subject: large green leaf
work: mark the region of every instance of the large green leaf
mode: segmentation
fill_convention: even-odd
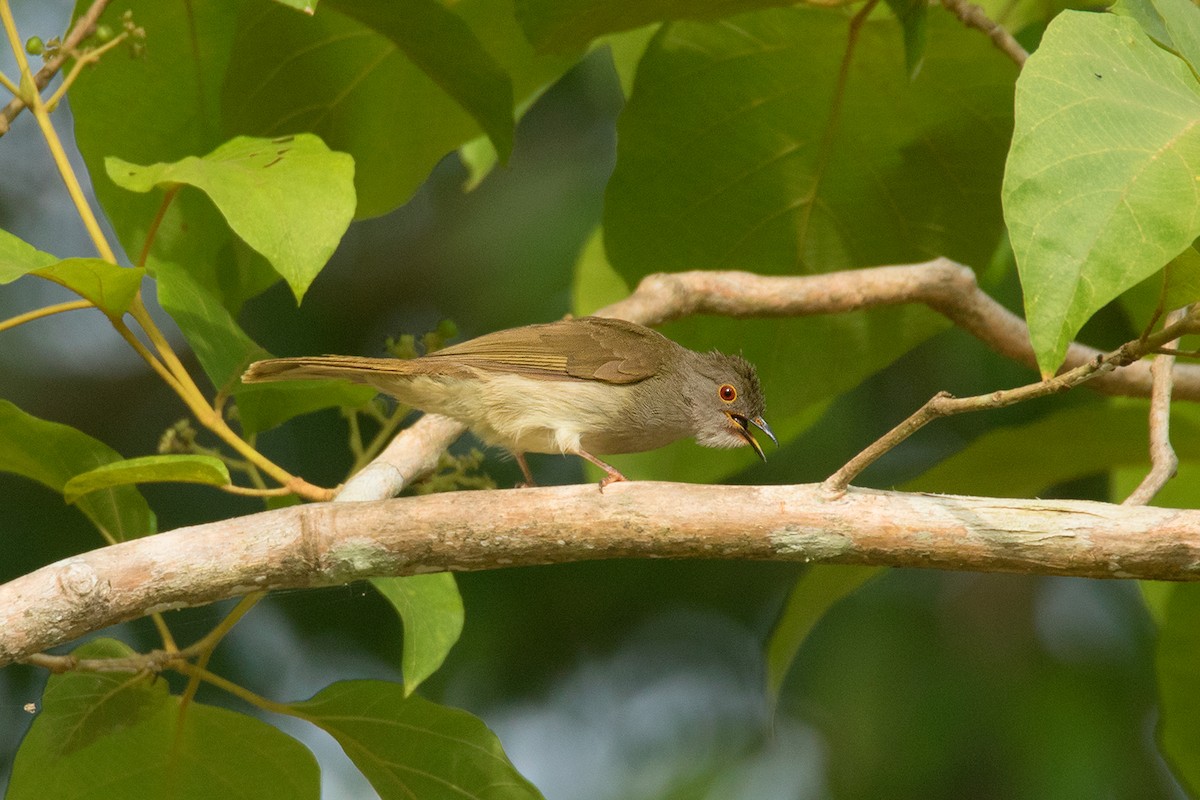
[[[172,454],[140,457],[114,462],[75,476],[68,481],[62,491],[68,503],[75,502],[81,497],[100,489],[149,482],[176,482],[197,483],[215,486],[225,486],[231,483],[230,474],[224,462],[212,456],[193,454]]]
[[[8,283],[34,270],[56,263],[59,259],[50,254],[42,252],[10,233],[0,229],[0,284]]]
[[[517,15],[530,41],[541,51],[563,52],[584,47],[593,39],[604,34],[627,31],[653,23],[677,19],[710,20],[731,16],[748,10],[791,5],[790,0],[640,0],[636,2],[613,2],[609,0],[516,0]]]
[[[53,675],[49,678],[41,703],[41,710],[37,723],[55,755],[66,755],[79,750],[106,736],[132,726],[153,715],[168,702],[169,689],[166,682],[149,673],[82,671]],[[101,638],[88,642],[71,653],[81,659],[113,659],[129,657],[136,653],[127,645],[114,639]]]
[[[470,114],[489,137],[503,163],[512,151],[514,129],[513,86],[509,77],[482,45],[465,22],[451,10],[436,0],[407,0],[401,3],[372,0],[327,0],[325,9],[332,7],[384,37],[398,48],[448,95]]]
[[[1107,14],[1064,12],[1052,22],[1017,83],[1016,124],[1003,192],[1005,213],[1022,280],[1031,338],[1043,373],[1053,373],[1061,363],[1071,339],[1094,312],[1180,254],[1200,233],[1200,198],[1195,177],[1200,168],[1200,82],[1187,62],[1156,44],[1133,19]],[[1200,10],[1186,3],[1187,8],[1170,7],[1167,13],[1200,16]]]
[[[1166,606],[1165,620],[1160,627],[1155,660],[1160,702],[1159,742],[1162,750],[1176,775],[1193,794],[1200,790],[1200,727],[1196,724],[1200,716],[1200,672],[1195,668],[1200,661],[1200,584],[1179,584],[1172,588]]]
[[[100,19],[119,31],[125,10],[147,33],[145,53],[141,58],[111,57],[82,72],[70,93],[76,140],[92,178],[97,197],[130,258],[137,261],[162,203],[162,195],[129,193],[105,178],[104,158],[114,156],[138,164],[168,163],[213,150],[230,136],[222,127],[219,101],[242,3],[235,0],[212,0],[198,4],[183,0],[129,0],[108,8]],[[197,192],[182,192],[171,204],[159,226],[145,265],[153,269],[162,260],[186,266],[196,280],[230,309],[235,309],[279,278],[263,258],[242,245],[209,199]],[[92,4],[85,0],[76,9],[77,15]],[[260,46],[271,49],[269,41]]]
[[[384,800],[534,800],[542,795],[517,772],[505,755],[498,740],[480,720],[463,711],[437,705],[417,696],[407,696],[402,685],[387,682],[359,680],[334,683],[307,701],[291,705],[295,714],[317,725],[334,737]]]
[[[8,401],[0,400],[0,471],[15,473],[37,481],[56,491],[62,491],[69,479],[76,475],[121,459],[120,454],[101,442],[69,426],[42,420],[25,413]],[[102,490],[80,500],[77,506],[101,531],[114,540],[126,540],[153,533],[155,529],[155,518],[141,494],[133,487],[124,486]]]
[[[448,572],[404,577],[375,578],[370,582],[390,602],[401,618],[404,630],[403,640],[402,669],[406,694],[410,694],[442,665],[451,648],[459,640],[464,620],[463,603],[453,574]]]
[[[50,798],[57,800],[98,800],[112,798],[208,798],[217,793],[230,800],[296,800],[319,797],[319,773],[314,757],[303,745],[268,724],[245,715],[192,702],[181,715],[178,698],[170,696],[161,678],[120,673],[72,673],[50,677],[42,707],[15,757],[7,799]],[[129,649],[115,642],[102,640],[84,646],[75,653],[88,659],[127,656]]]
[[[741,269],[770,274],[821,272],[947,255],[969,264],[986,265],[1002,234],[998,192],[1011,121],[1008,108],[1016,69],[982,38],[941,14],[928,20],[929,51],[919,76],[910,82],[894,20],[886,18],[864,24],[841,97],[836,84],[846,45],[847,17],[839,11],[796,8],[760,11],[717,23],[677,22],[664,26],[640,61],[633,93],[618,123],[618,158],[607,192],[604,222],[608,258],[629,287],[653,272],[698,269]],[[946,324],[925,308],[904,307],[841,315],[782,320],[693,319],[663,327],[664,332],[696,350],[740,351],[758,367],[766,395],[768,421],[787,439],[815,420],[823,404],[907,351]],[[752,462],[744,452],[702,454],[684,443],[656,454],[615,459],[641,476],[704,480]],[[646,457],[656,459],[652,472],[637,471]],[[830,129],[830,110],[840,102],[840,117]]]
[[[250,362],[271,355],[247,335],[225,307],[184,269],[170,262],[161,262],[156,269],[159,302],[177,323],[214,386],[235,395],[238,403],[239,421],[248,433],[266,430],[294,416],[329,406],[361,406],[372,398],[376,392],[368,388],[337,381],[305,382],[243,385],[238,379]]]
[[[769,696],[777,698],[789,671],[808,635],[829,610],[844,598],[883,570],[879,567],[828,565],[813,565],[800,577],[790,592],[785,606],[768,640],[766,656],[766,679]]]
[[[223,214],[233,231],[264,257],[290,285],[298,302],[336,248],[354,214],[353,161],[347,154],[330,151],[320,139],[308,133],[267,139],[235,137],[203,157],[189,156],[179,161],[141,166],[113,157],[104,160],[108,175],[117,185],[139,193],[186,183],[203,191]]]

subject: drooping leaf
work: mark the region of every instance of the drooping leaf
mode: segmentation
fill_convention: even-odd
[[[168,701],[169,690],[166,682],[148,673],[77,671],[50,676],[44,693],[37,722],[56,755],[68,755],[89,745],[101,738],[137,724],[160,710]],[[71,653],[80,659],[116,659],[132,656],[136,653],[128,645],[113,639],[102,638],[88,642]]]
[[[1187,63],[1155,43],[1133,19],[1107,14],[1064,12],[1053,21],[1018,81],[1016,99],[1017,123],[1003,189],[1005,213],[1020,272],[1031,337],[1042,373],[1051,374],[1060,365],[1070,340],[1098,309],[1175,258],[1200,235],[1200,197],[1194,177],[1200,169],[1200,83]],[[1190,6],[1178,13],[1200,16],[1200,9]]]
[[[133,687],[119,683],[109,686],[89,675],[60,675],[53,694],[48,690],[43,712],[34,722],[16,754],[7,799],[16,800],[51,797],[63,800],[100,800],[110,798],[209,798],[216,792],[229,800],[317,800],[320,793],[318,766],[309,749],[265,722],[228,710],[192,702],[181,716],[178,698],[152,690],[135,695]],[[87,737],[76,731],[73,748],[64,753],[62,746],[65,719],[60,706],[88,724]],[[127,697],[106,697],[105,689]],[[117,677],[133,683],[128,673]]]
[[[267,139],[235,137],[203,157],[190,156],[175,162],[139,166],[112,156],[104,161],[109,176],[117,185],[141,193],[185,183],[200,189],[214,202],[236,234],[268,260],[291,287],[298,301],[331,256],[354,214],[353,161],[347,154],[330,151],[320,139],[308,133]]]
[[[926,47],[926,29],[929,4],[920,0],[886,0],[891,8],[902,28],[905,54],[906,67],[910,77],[915,77],[923,63]]]
[[[384,800],[451,800],[534,800],[542,796],[509,762],[498,740],[477,718],[463,711],[434,704],[418,696],[407,696],[402,685],[379,681],[358,680],[333,683],[309,700],[291,705],[296,715],[321,727],[335,739]]]
[[[814,565],[809,567],[792,588],[784,608],[768,640],[766,658],[768,692],[771,698],[777,698],[794,661],[808,635],[826,613],[843,598],[883,571],[880,567],[829,565]]]
[[[75,476],[68,481],[63,490],[66,501],[71,503],[94,491],[111,487],[151,482],[178,482],[225,486],[231,483],[230,473],[223,461],[211,456],[192,454],[170,454],[141,457],[114,462]]]
[[[517,0],[516,7],[517,16],[531,42],[541,51],[563,52],[584,47],[593,39],[604,34],[627,31],[653,23],[671,20],[715,20],[751,10],[792,4],[784,0],[642,0],[638,2],[622,3],[605,0]]]
[[[988,262],[1003,232],[998,193],[1011,122],[1008,105],[1016,68],[983,39],[942,14],[929,18],[929,51],[919,76],[910,82],[894,21],[885,17],[862,25],[842,96],[836,81],[845,52],[847,18],[843,12],[797,7],[744,14],[718,23],[675,22],[662,27],[639,63],[634,89],[618,123],[618,160],[606,196],[604,231],[608,258],[629,287],[651,273],[720,268],[786,275],[919,261],[938,253],[975,266]],[[690,319],[662,327],[664,333],[694,349],[740,352],[758,367],[766,396],[766,418],[784,440],[815,420],[823,404],[900,356],[946,324],[926,309],[909,306],[843,315],[781,320]],[[615,459],[641,477],[707,481],[752,463],[752,454],[703,452],[683,443],[653,454]],[[638,464],[653,457],[653,472],[639,472]]]
[[[402,3],[379,3],[368,0],[327,0],[326,7],[332,7],[384,37],[398,48],[448,95],[470,114],[489,137],[503,164],[511,153],[514,131],[514,103],[513,86],[509,77],[481,44],[467,24],[451,10],[436,0],[406,0]]]
[[[402,664],[405,692],[410,695],[428,677],[440,667],[461,633],[464,620],[463,602],[453,575],[446,573],[372,579],[371,583],[390,602],[401,618],[404,630]]]
[[[75,258],[61,261],[36,270],[31,273],[64,286],[90,301],[98,308],[111,317],[119,317],[127,311],[138,291],[145,273],[143,269],[121,267],[96,258]]]
[[[42,252],[10,233],[0,229],[0,285],[10,282],[37,269],[56,263],[59,259],[50,254]]]
[[[15,473],[37,481],[56,491],[63,491],[67,481],[76,475],[121,459],[120,454],[101,442],[69,426],[42,420],[25,413],[8,401],[0,400],[0,471]],[[115,540],[131,539],[155,532],[155,518],[141,494],[134,487],[125,486],[102,490],[80,500],[77,506],[99,529]]]

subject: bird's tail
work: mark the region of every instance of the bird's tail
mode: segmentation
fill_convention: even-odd
[[[411,371],[406,360],[342,356],[315,356],[263,360],[252,363],[241,377],[242,382],[247,383],[323,379],[346,379],[357,383],[374,384],[374,378],[384,375],[403,375]]]

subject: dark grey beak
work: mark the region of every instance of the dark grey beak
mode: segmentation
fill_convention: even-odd
[[[762,460],[766,461],[765,453],[751,431],[750,426],[752,425],[764,433],[778,446],[777,440],[769,425],[761,416],[751,419],[738,415],[730,415],[737,427],[739,433],[754,450]]]

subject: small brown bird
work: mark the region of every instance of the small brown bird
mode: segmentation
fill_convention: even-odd
[[[499,331],[410,360],[333,356],[270,359],[251,364],[241,379],[247,383],[271,381],[339,378],[369,385],[414,408],[451,417],[467,425],[484,443],[505,448],[514,455],[529,486],[533,483],[524,453],[571,453],[592,462],[607,472],[599,487],[626,477],[595,456],[652,450],[686,437],[694,437],[702,445],[720,448],[748,445],[765,461],[765,454],[749,429],[753,425],[776,441],[763,416],[764,399],[754,367],[742,357],[690,351],[649,328],[614,318],[584,317]]]

